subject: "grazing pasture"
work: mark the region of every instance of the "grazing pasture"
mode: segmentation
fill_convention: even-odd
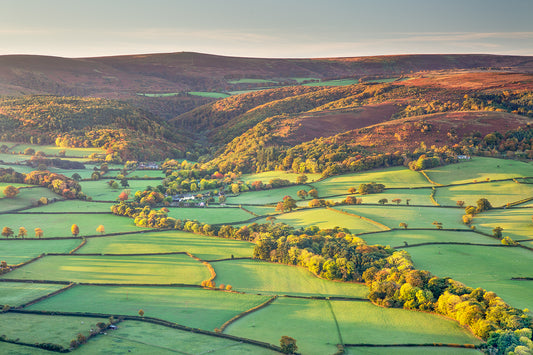
[[[6,261],[10,265],[15,265],[27,261],[40,255],[43,253],[68,253],[80,244],[81,239],[46,240],[25,240],[20,239],[16,240],[0,240],[1,260]],[[32,230],[28,230],[29,237],[33,237],[34,231]],[[19,229],[15,230],[17,234]]]
[[[2,276],[4,278],[36,280],[69,281],[91,283],[142,284],[168,284],[179,283],[199,285],[203,281],[210,277],[207,267],[201,263],[185,255],[164,255],[130,256],[69,255],[68,255],[60,256],[47,256]]]
[[[162,232],[154,231],[148,233],[128,234],[109,237],[95,238],[88,239],[86,245],[79,249],[78,253],[107,253],[111,254],[181,252],[188,252],[204,260],[210,260],[234,257],[251,257],[254,244],[247,242],[228,239],[210,237],[179,231],[168,231]]]
[[[471,287],[481,287],[487,290],[493,291],[514,307],[533,309],[533,281],[515,281],[510,279],[514,277],[532,277],[531,266],[533,262],[533,255],[531,251],[515,247],[500,247],[453,245],[436,245],[434,246],[420,246],[407,249],[417,269],[429,270],[434,274],[441,277],[448,276]]]
[[[226,207],[228,208],[220,207],[198,208],[174,208],[170,207],[168,215],[170,217],[183,220],[196,220],[204,223],[213,224],[229,224],[244,221],[254,217],[253,215],[237,207]]]
[[[21,282],[2,282],[0,285],[0,305],[18,306],[38,298],[56,291],[66,286],[64,285]]]
[[[234,290],[250,293],[267,294],[283,294],[301,296],[321,296],[354,297],[365,298],[368,292],[366,285],[361,284],[337,282],[318,278],[304,268],[260,261],[256,260],[230,260],[212,263],[217,273],[216,282],[232,285]]]
[[[0,199],[0,212],[6,212],[25,208],[29,208],[37,204],[37,199],[38,201],[41,197],[45,197],[48,199],[62,199],[62,197],[53,193],[53,192],[44,187],[33,187],[29,188],[20,189],[18,194],[13,198],[9,199],[4,197]],[[0,216],[0,225],[5,222],[2,222],[3,216]],[[3,188],[2,191],[3,196]]]
[[[292,186],[290,187],[286,187],[273,189],[269,190],[255,191],[244,192],[236,196],[228,196],[226,202],[228,204],[244,204],[242,205],[251,204],[256,205],[275,204],[283,200],[284,196],[290,196],[297,200],[297,192],[303,188],[307,190],[310,189],[305,187],[299,186]]]
[[[103,180],[91,181],[81,181],[80,183],[82,190],[86,195],[94,200],[103,201],[116,201],[120,193],[125,189],[130,189],[133,195],[137,190],[145,190],[147,186],[156,186],[160,184],[160,181],[153,180],[128,180],[129,186],[124,188],[120,185],[120,181],[117,181],[119,188],[115,189],[111,188],[108,184],[108,180],[101,179]]]
[[[58,295],[34,304],[28,308],[34,310],[49,310],[65,312],[82,312],[137,316],[139,309],[143,310],[145,316],[153,317],[191,327],[213,331],[231,318],[268,300],[271,297],[246,294],[239,294],[221,291],[198,288],[172,287],[127,287],[105,286],[82,286],[74,287]]]
[[[292,183],[296,183],[296,179],[302,174],[291,173],[293,172],[277,171],[270,171],[254,174],[246,174],[241,176],[239,179],[246,183],[251,183],[255,181],[261,181],[265,184],[267,184],[273,179],[281,179],[290,181]],[[307,176],[307,183],[313,182],[321,177],[321,174],[307,173],[306,172],[305,176]],[[301,188],[306,188],[305,186]]]
[[[45,212],[49,213],[54,212],[62,212],[67,213],[74,212],[78,213],[89,212],[104,212],[108,213],[111,211],[111,207],[114,203],[100,203],[87,201],[77,200],[63,200],[33,208],[23,211],[28,213],[37,212]]]

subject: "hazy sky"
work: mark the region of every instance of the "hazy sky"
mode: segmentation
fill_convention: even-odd
[[[38,54],[71,57],[190,51],[225,55],[259,57],[318,57],[421,53],[480,53],[533,55],[533,0],[260,0],[0,0],[0,54]]]

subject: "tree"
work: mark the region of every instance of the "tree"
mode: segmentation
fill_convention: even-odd
[[[357,189],[355,187],[351,187],[348,189],[348,193],[351,194],[353,194],[357,192]]]
[[[126,178],[122,178],[124,179],[121,179],[120,184],[121,186],[125,188],[125,187],[129,187],[129,183],[127,179]]]
[[[124,191],[123,191],[119,194],[118,198],[120,201],[124,201],[128,200],[129,196],[129,194]]]
[[[504,229],[499,226],[498,226],[492,230],[493,232],[493,236],[500,239],[502,236],[502,230]]]
[[[19,230],[18,237],[19,237],[23,238],[27,236],[27,229],[23,227],[20,227]]]
[[[293,211],[291,210],[297,207],[296,202],[293,198],[289,196],[285,196],[283,200],[283,210],[286,210]]]
[[[308,194],[310,196],[315,199],[318,198],[318,191],[315,189],[313,189],[309,191]]]
[[[315,198],[315,199],[309,201],[308,205],[313,208],[314,207],[318,207],[322,204],[320,204],[320,200]]]
[[[384,198],[382,199],[381,199],[377,202],[382,205],[383,205],[387,203],[388,203],[388,199]]]
[[[396,203],[398,206],[401,202],[403,200],[399,198],[395,198],[394,200],[393,198],[391,202]]]
[[[303,200],[308,196],[308,192],[307,191],[302,189],[297,192],[297,196],[301,198]]]
[[[235,183],[231,185],[231,190],[233,194],[238,194],[240,190],[240,188],[238,184]]]
[[[36,227],[34,231],[35,233],[35,237],[39,238],[40,239],[43,235],[44,233],[42,229],[38,227],[37,228]]]
[[[101,176],[99,172],[95,171],[91,174],[91,180],[95,180],[95,181],[100,179]]]
[[[294,338],[287,336],[282,336],[280,340],[280,343],[281,351],[286,354],[294,354],[298,349],[297,344],[296,346],[296,341]]]
[[[226,196],[224,195],[220,195],[218,198],[219,204],[224,204],[226,200]]]
[[[408,198],[406,200],[406,205],[409,205],[409,202],[412,200]]]
[[[143,317],[144,316],[144,312],[143,309],[140,309],[138,312],[139,316]]]
[[[74,224],[71,227],[71,231],[73,236],[76,237],[79,233],[79,229],[78,225]]]
[[[33,155],[35,154],[35,150],[32,148],[29,147],[24,150],[24,155]]]
[[[436,226],[437,229],[442,229],[443,227],[441,222],[436,221],[435,220],[432,224]]]
[[[307,182],[308,178],[305,174],[303,174],[299,175],[296,179],[296,183],[299,184],[305,184]]]
[[[80,174],[76,173],[75,172],[72,176],[72,179],[78,181],[80,181],[82,177],[81,176]]]
[[[475,214],[476,214],[476,207],[472,206],[467,206],[465,209],[465,213],[472,216]]]
[[[357,202],[357,198],[353,196],[347,196],[345,200],[344,201],[345,204],[351,205],[355,205]]]
[[[492,209],[492,206],[490,202],[485,198],[482,198],[477,201],[477,205],[476,212],[479,213],[488,210]]]
[[[269,216],[266,218],[266,221],[270,222],[273,226],[275,219],[276,221],[276,217],[272,216]]]
[[[3,191],[5,197],[9,198],[13,198],[19,193],[19,189],[15,187],[12,185],[7,185]]]
[[[3,227],[1,235],[7,238],[8,238],[14,235],[14,234],[13,230],[9,227],[5,226],[7,227]]]
[[[464,206],[465,202],[465,201],[460,200],[456,202],[456,204],[457,206],[462,208]]]
[[[105,229],[104,225],[99,225],[96,229],[96,231],[100,233],[100,234],[104,234],[105,233]]]
[[[405,229],[407,229],[408,225],[407,223],[403,222],[402,222],[398,225],[401,227]]]

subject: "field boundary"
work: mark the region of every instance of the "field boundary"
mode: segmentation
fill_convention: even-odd
[[[353,344],[344,344],[345,347],[386,347],[384,348],[393,347],[439,347],[460,348],[477,349],[481,347],[474,344],[465,344],[443,343],[424,343],[418,344],[414,343],[394,344],[379,344],[357,343]]]
[[[61,288],[60,289],[32,300],[21,305],[17,307],[14,308],[17,309],[22,309],[28,306],[30,306],[44,300],[66,291],[71,288],[75,287],[76,285],[75,283],[71,283],[66,286]]]
[[[256,311],[266,307],[272,303],[276,300],[278,296],[274,295],[273,297],[262,303],[245,311],[238,314],[227,321],[226,321],[219,329],[214,331],[217,332],[222,333],[225,329],[228,326],[243,317]]]
[[[326,207],[326,209],[339,213],[358,218],[366,221],[373,224],[378,227],[384,229],[385,231],[389,231],[393,229],[381,223],[366,217],[357,215],[349,212],[339,210],[334,208],[328,207]]]

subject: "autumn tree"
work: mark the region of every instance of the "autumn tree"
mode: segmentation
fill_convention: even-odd
[[[493,236],[500,239],[502,236],[502,234],[503,228],[499,226],[498,226],[492,230],[493,232]]]
[[[100,233],[100,234],[104,234],[105,233],[105,229],[104,225],[99,225],[96,229],[96,231]]]
[[[143,311],[145,310],[141,309],[138,311],[139,316],[143,317],[145,312]]]
[[[458,200],[456,203],[457,206],[462,208],[464,206],[465,202],[466,201]]]
[[[1,235],[7,238],[8,238],[14,235],[14,234],[13,230],[9,227],[5,226],[7,227],[3,227]]]
[[[280,340],[280,343],[281,351],[286,354],[295,354],[298,349],[297,344],[296,346],[296,341],[294,338],[287,336],[282,336]]]
[[[308,195],[315,199],[318,198],[318,191],[315,189],[311,189],[308,193]]]
[[[384,204],[388,203],[388,199],[384,198],[381,199],[377,202],[382,205],[384,205]]]
[[[353,194],[357,192],[357,189],[355,187],[351,187],[348,189],[348,193],[351,194]]]
[[[401,227],[405,229],[407,229],[408,225],[407,223],[403,222],[402,222],[398,225]]]
[[[25,227],[21,227],[19,228],[18,237],[19,237],[23,238],[27,236],[27,229]]]
[[[301,198],[303,200],[308,196],[308,192],[307,191],[302,189],[297,192],[297,196]]]
[[[34,231],[35,233],[35,237],[39,238],[40,239],[43,235],[44,233],[42,229],[38,227],[37,228],[36,227]]]
[[[266,218],[266,221],[270,222],[273,226],[275,219],[276,221],[276,217],[272,216],[269,216]]]
[[[19,189],[15,187],[12,185],[7,185],[3,191],[5,197],[9,198],[13,198],[19,193]]]
[[[285,196],[283,200],[283,209],[286,210],[291,211],[297,207],[296,202],[293,198],[289,196]]]
[[[479,213],[493,208],[490,202],[485,198],[481,198],[476,203],[477,205],[476,212]]]
[[[393,198],[391,202],[396,203],[398,206],[401,202],[403,200],[399,198],[395,198],[394,200]]]
[[[296,179],[296,183],[299,184],[305,184],[307,182],[308,178],[305,174],[303,174],[299,175]]]
[[[71,227],[71,231],[73,236],[76,237],[79,233],[79,228],[77,224],[73,224]]]
[[[123,191],[119,194],[118,198],[120,201],[124,201],[128,200],[129,196],[129,194],[128,194],[124,191]]]

